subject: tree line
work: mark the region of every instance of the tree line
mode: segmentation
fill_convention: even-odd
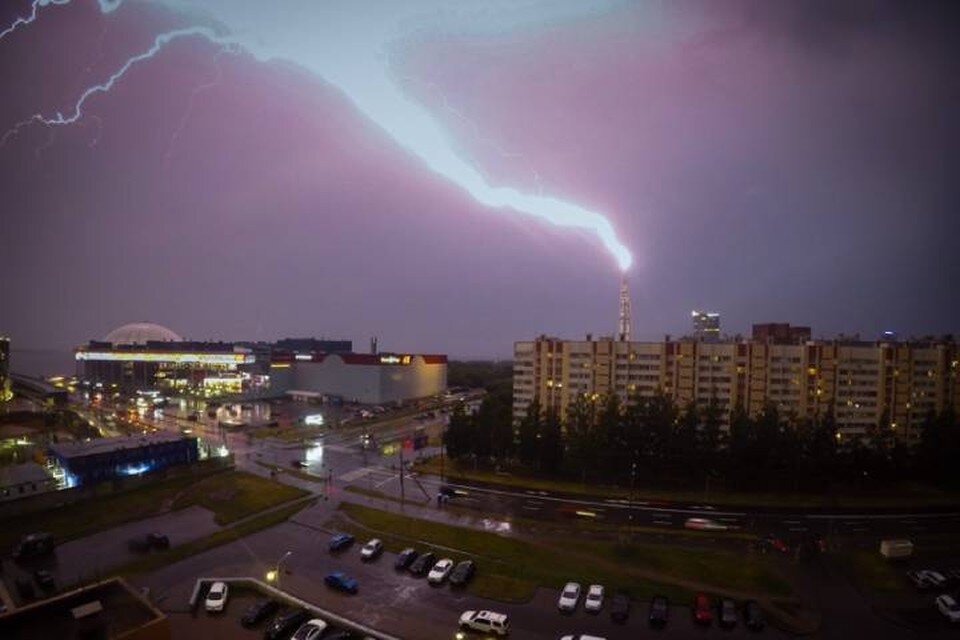
[[[772,404],[754,418],[738,407],[733,412],[728,429],[723,429],[722,408],[716,404],[679,406],[665,394],[637,398],[624,406],[615,394],[595,401],[582,396],[569,406],[565,421],[534,399],[526,415],[514,425],[510,392],[501,388],[488,393],[477,411],[470,415],[464,406],[455,407],[445,434],[446,452],[451,458],[478,466],[520,469],[546,476],[622,486],[664,485],[700,487],[714,479],[729,489],[819,491],[840,483],[873,489],[901,481],[918,481],[942,487],[960,487],[960,475],[951,471],[960,458],[960,424],[952,407],[941,413],[928,415],[919,429],[919,439],[912,447],[897,436],[895,426],[885,417],[861,438],[845,436],[838,430],[830,412],[815,419],[797,421],[782,416]]]

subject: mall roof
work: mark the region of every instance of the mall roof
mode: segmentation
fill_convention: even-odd
[[[119,450],[134,449],[161,444],[165,444],[188,439],[179,434],[166,432],[157,432],[141,435],[93,439],[86,441],[59,443],[51,444],[48,449],[60,458],[70,458],[101,454]]]

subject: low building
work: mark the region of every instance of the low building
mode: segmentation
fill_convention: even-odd
[[[0,637],[5,640],[78,639],[169,640],[171,636],[169,619],[121,578],[112,578],[21,607],[0,615]]]
[[[55,490],[59,487],[57,481],[43,466],[33,462],[0,466],[0,501],[5,501],[18,499]]]
[[[80,442],[60,443],[50,445],[48,453],[56,468],[58,475],[62,474],[65,486],[69,487],[106,481],[119,477],[137,475],[176,465],[189,464],[199,460],[198,439],[165,432],[157,432],[143,435],[98,439]]]
[[[440,395],[446,390],[447,374],[447,359],[446,355],[382,353],[372,354],[346,353],[276,354],[271,367],[271,384],[273,388],[294,394],[314,394],[337,397],[345,401],[373,404],[391,403]]]

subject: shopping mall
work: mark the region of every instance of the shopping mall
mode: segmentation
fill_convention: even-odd
[[[78,379],[94,388],[121,390],[128,393],[154,391],[170,395],[212,397],[227,395],[254,397],[280,396],[288,393],[334,397],[341,400],[369,404],[396,402],[437,395],[446,391],[447,361],[446,355],[399,353],[354,353],[351,342],[342,340],[286,339],[274,343],[254,342],[201,342],[184,340],[178,334],[158,324],[139,322],[119,327],[100,340],[93,340],[75,350]]]

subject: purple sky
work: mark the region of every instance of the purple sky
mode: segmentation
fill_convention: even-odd
[[[720,311],[725,331],[747,333],[752,322],[781,321],[813,325],[815,336],[894,329],[906,334],[958,332],[958,81],[957,3],[711,1],[639,4],[498,33],[425,32],[404,40],[390,63],[406,94],[428,109],[491,183],[547,193],[606,213],[635,260],[630,276],[636,336],[650,339],[685,332],[693,307]],[[64,347],[102,336],[124,322],[151,319],[193,339],[272,339],[295,334],[353,338],[360,349],[375,334],[385,349],[445,352],[455,356],[509,356],[513,341],[546,332],[571,337],[615,331],[619,270],[594,235],[483,207],[391,140],[335,87],[296,65],[222,53],[203,40],[182,40],[125,75],[109,93],[90,98],[81,121],[66,127],[27,126],[0,147],[0,330],[22,347]],[[104,16],[91,1],[44,9],[37,21],[0,41],[0,132],[36,112],[67,111],[85,87],[101,81],[164,30],[185,25],[184,17],[133,1]],[[29,1],[0,6],[0,27],[29,12]]]

